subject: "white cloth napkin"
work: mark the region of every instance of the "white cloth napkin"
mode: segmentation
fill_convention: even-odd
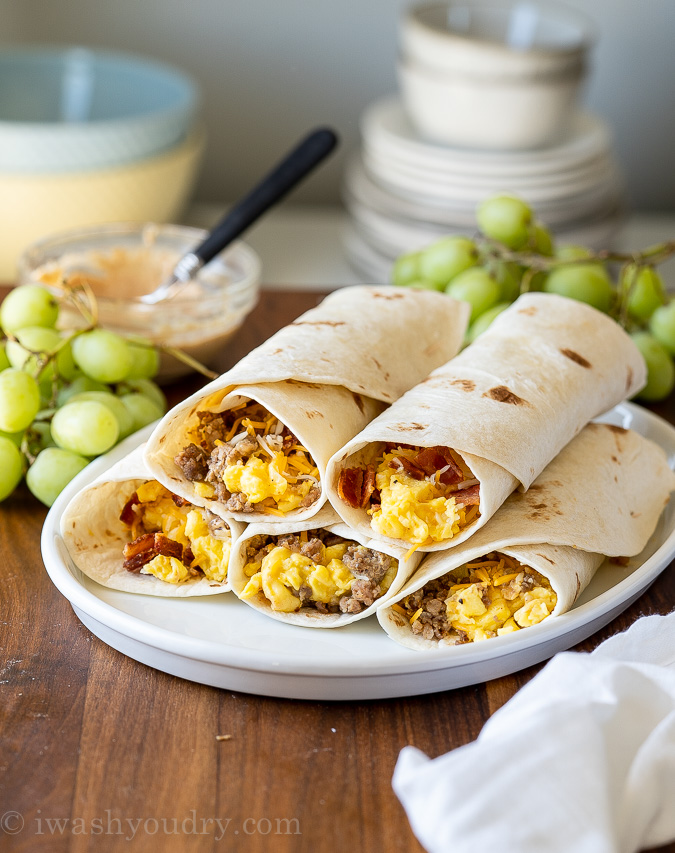
[[[431,761],[415,747],[405,747],[400,754],[393,777],[394,788],[422,845],[431,853],[510,853],[626,853],[667,843],[675,838],[675,611],[667,616],[642,617],[622,634],[610,638],[591,653],[560,653],[531,681],[489,719],[477,740]]]

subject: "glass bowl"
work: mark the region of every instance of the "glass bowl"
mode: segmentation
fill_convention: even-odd
[[[244,242],[234,243],[202,269],[182,293],[167,301],[153,305],[142,303],[140,296],[153,290],[172,270],[177,260],[201,242],[208,233],[204,230],[185,226],[148,223],[111,223],[52,235],[29,246],[19,259],[19,283],[40,283],[50,287],[63,280],[73,282],[80,276],[89,283],[97,299],[99,321],[102,326],[120,334],[142,336],[162,345],[181,349],[200,362],[208,366],[236,332],[257,302],[261,275],[260,259]],[[188,374],[192,369],[169,354],[163,354],[157,381],[169,382]],[[66,328],[84,325],[76,310],[63,306],[59,324]]]

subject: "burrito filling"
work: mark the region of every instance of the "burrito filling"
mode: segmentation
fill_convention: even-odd
[[[338,482],[338,492],[341,499],[353,508],[365,508],[370,516],[372,529],[381,535],[405,541],[417,546],[450,540],[479,517],[479,483],[458,454],[446,447],[438,446],[426,448],[401,445],[385,444],[377,457],[365,467],[342,469]]]
[[[255,536],[247,543],[245,573],[250,578],[241,595],[244,599],[262,595],[275,611],[292,612],[305,608],[313,608],[322,613],[356,614],[369,607],[390,588],[397,571],[397,562],[393,557],[365,547],[324,530],[320,529],[279,536]]]
[[[171,492],[156,481],[147,481],[128,498],[119,519],[130,529],[131,541],[123,547],[124,568],[133,573],[150,574],[165,582],[175,584],[202,577],[221,583],[226,581],[231,545],[231,532],[226,523],[208,510],[197,507]]]
[[[261,405],[252,401],[247,401],[220,413],[207,411],[197,412],[198,422],[189,432],[190,442],[173,460],[187,479],[195,483],[195,489],[200,497],[221,502],[226,511],[248,513],[256,512],[282,516],[299,507],[308,507],[320,497],[319,471],[310,454],[284,424]]]
[[[551,614],[556,605],[557,597],[546,577],[515,559],[499,552],[492,552],[425,584],[422,588],[409,595],[392,607],[408,619],[412,632],[427,640],[441,641],[445,644],[459,644],[487,639],[513,632],[540,622]]]

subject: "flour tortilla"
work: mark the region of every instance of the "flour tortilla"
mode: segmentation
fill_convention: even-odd
[[[146,467],[143,458],[144,447],[140,446],[77,494],[66,507],[61,520],[61,534],[73,561],[84,574],[106,587],[127,592],[168,597],[184,597],[219,594],[230,591],[229,582],[222,583],[202,577],[188,580],[179,584],[170,584],[151,575],[130,572],[123,568],[123,546],[130,541],[129,528],[120,521],[119,516],[126,502],[138,486],[154,478]],[[229,520],[233,546],[245,526]]]
[[[336,453],[329,463],[326,482],[329,499],[345,522],[356,529],[384,539],[372,531],[366,510],[349,508],[338,496],[337,485],[340,471],[372,458],[373,443],[390,442],[424,447],[447,446],[458,452],[480,483],[480,517],[451,540],[420,547],[424,551],[435,551],[458,545],[482,527],[517,486],[527,489],[549,462],[591,420],[638,391],[646,382],[646,367],[640,352],[625,331],[606,315],[585,304],[551,294],[533,293],[520,296],[476,341],[402,397]]]
[[[339,289],[320,304],[277,333],[224,374],[168,413],[153,432],[146,450],[146,463],[155,477],[178,494],[192,501],[196,494],[194,486],[174,463],[174,457],[189,443],[188,434],[200,411],[222,412],[247,398],[257,401],[278,417],[300,440],[315,460],[322,482],[329,457],[394,400],[459,351],[468,319],[469,306],[434,292],[363,286]],[[271,514],[230,512],[215,499],[208,506],[223,517],[248,522],[265,518],[273,522],[311,518],[327,500],[324,488],[319,499],[309,507],[295,509],[282,518]]]
[[[571,608],[606,557],[634,556],[643,550],[675,485],[675,477],[661,448],[637,433],[611,425],[594,423],[587,426],[547,467],[526,492],[514,492],[487,525],[461,546],[427,556],[405,587],[377,611],[380,623],[391,637],[406,646],[417,649],[436,648],[440,643],[413,634],[406,619],[390,606],[431,581],[491,551],[500,551],[533,568],[549,579],[558,599],[552,617],[565,612]]]
[[[249,579],[244,573],[247,543],[253,537],[260,534],[274,536],[322,528],[342,537],[396,558],[398,562],[397,574],[388,591],[370,607],[357,614],[323,614],[313,608],[306,608],[290,613],[275,611],[261,592],[254,598],[241,600],[265,615],[288,624],[314,628],[334,628],[343,626],[370,616],[377,608],[394,596],[411,576],[419,564],[421,556],[414,553],[405,561],[406,550],[372,540],[348,528],[330,506],[325,506],[314,518],[295,523],[283,522],[275,524],[257,523],[249,525],[237,541],[230,560],[229,577],[233,591],[240,596]]]

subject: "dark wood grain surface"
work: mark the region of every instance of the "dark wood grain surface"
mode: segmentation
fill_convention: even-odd
[[[538,671],[538,666],[485,684],[428,696],[386,701],[330,703],[268,699],[193,684],[146,667],[107,647],[79,622],[66,600],[55,590],[42,566],[39,541],[46,510],[22,487],[0,506],[0,824],[0,851],[212,851],[379,851],[422,851],[391,788],[391,776],[400,748],[411,743],[433,757],[476,738],[485,720]],[[225,369],[267,336],[318,301],[318,294],[267,291],[237,340],[223,354],[219,368]],[[632,607],[578,648],[587,651],[644,614],[670,612],[675,601],[675,577],[671,566]],[[199,386],[193,379],[168,390],[172,404]],[[675,423],[675,409],[663,404],[658,412]],[[229,741],[216,741],[220,733],[232,734]]]

